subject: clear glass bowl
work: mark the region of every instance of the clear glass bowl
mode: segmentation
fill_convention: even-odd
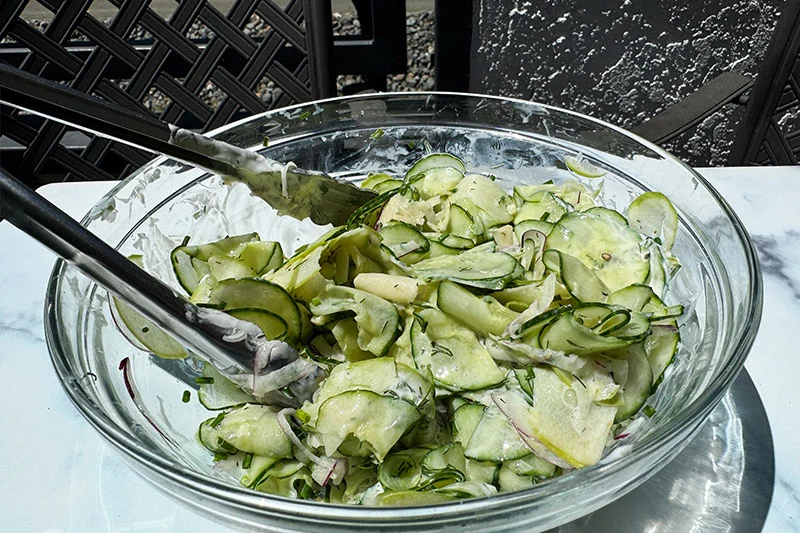
[[[657,411],[598,464],[537,485],[527,490],[443,505],[406,508],[374,508],[295,501],[247,490],[228,474],[215,469],[211,456],[194,438],[199,422],[211,416],[196,400],[183,404],[183,392],[196,387],[197,367],[190,361],[163,361],[133,347],[114,327],[105,291],[62,262],[55,267],[47,293],[46,333],[54,365],[67,393],[84,416],[140,474],[170,496],[228,525],[275,531],[409,531],[455,529],[462,531],[537,531],[576,519],[631,491],[675,457],[694,436],[741,369],[759,325],[762,301],[761,279],[755,250],[741,223],[722,197],[700,176],[661,149],[618,128],[578,114],[533,103],[500,98],[439,93],[402,93],[339,98],[270,112],[218,129],[213,135],[228,142],[350,180],[380,170],[403,172],[426,148],[458,154],[471,168],[495,175],[505,185],[565,178],[569,173],[564,164],[565,155],[579,156],[606,171],[603,201],[622,210],[640,192],[657,189],[670,197],[679,211],[680,225],[674,249],[684,266],[671,284],[668,301],[689,303],[681,321],[682,341],[678,357],[650,403]],[[83,224],[125,254],[142,253],[147,269],[177,287],[169,267],[168,252],[190,234],[194,243],[256,230],[265,239],[281,239],[287,252],[309,239],[314,227],[278,218],[266,204],[250,196],[243,186],[225,187],[220,178],[160,157],[124,180],[85,217]],[[118,368],[129,357],[129,383]]]

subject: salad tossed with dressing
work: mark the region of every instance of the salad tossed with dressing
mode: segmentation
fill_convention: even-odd
[[[279,243],[260,240],[257,234],[231,236],[209,244],[186,241],[170,254],[175,274],[192,303],[214,306],[258,325],[268,339],[282,342],[325,371],[312,400],[294,406],[289,388],[274,391],[287,400],[261,404],[207,364],[204,368],[198,398],[213,413],[199,426],[198,437],[220,465],[234,472],[245,487],[286,497],[345,504],[401,506],[439,503],[517,490],[598,462],[635,418],[654,414],[646,403],[678,350],[681,306],[664,303],[665,292],[680,263],[671,253],[677,227],[677,213],[665,195],[650,191],[633,200],[623,213],[599,204],[599,195],[602,171],[572,157],[564,163],[577,177],[572,181],[537,183],[534,168],[528,184],[506,192],[491,176],[471,172],[451,154],[433,153],[420,158],[403,176],[372,174],[361,184],[379,195],[356,211],[345,226],[335,228],[286,259]],[[151,351],[165,357],[186,357],[184,348],[152,328],[138,328],[134,312],[118,304],[118,311],[130,331]]]

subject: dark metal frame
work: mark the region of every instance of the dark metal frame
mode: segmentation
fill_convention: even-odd
[[[55,14],[44,32],[33,27],[20,16],[30,0],[6,0],[0,3],[0,37],[16,41],[0,43],[0,61],[136,111],[149,112],[142,103],[152,89],[160,92],[171,100],[159,118],[186,128],[207,131],[245,116],[294,103],[336,95],[336,74],[364,74],[369,87],[385,89],[387,74],[406,72],[405,0],[354,0],[364,32],[358,38],[344,37],[333,39],[330,0],[290,0],[283,10],[272,0],[237,0],[226,15],[221,13],[206,0],[182,0],[167,21],[149,8],[147,0],[108,0],[119,9],[108,27],[88,13],[93,0],[37,0]],[[71,179],[94,180],[118,179],[149,160],[150,154],[101,138],[78,133],[64,126],[0,105],[0,134],[14,142],[1,145],[0,165],[32,186]],[[264,37],[252,38],[244,29],[254,14],[271,27]],[[201,94],[209,82],[226,94],[217,107],[206,105]],[[266,80],[274,82],[281,92],[269,103],[256,96],[257,87]],[[214,36],[205,40],[192,40],[186,35],[195,22],[207,26]],[[131,34],[136,27],[144,29],[148,36],[133,41]]]
[[[800,124],[782,121],[789,112],[800,111],[800,0],[787,0],[782,7],[782,11],[755,81],[731,71],[720,75],[691,95],[641,125],[633,131],[657,143],[666,142],[692,127],[727,104],[746,104],[743,117],[739,123],[727,162],[730,166],[753,165],[797,165],[800,154]]]

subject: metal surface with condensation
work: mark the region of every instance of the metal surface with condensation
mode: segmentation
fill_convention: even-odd
[[[693,531],[707,533],[722,531],[730,533],[750,533],[762,530],[772,498],[775,474],[773,442],[766,412],[751,378],[746,371],[740,375],[692,443],[675,459],[655,476],[628,495],[585,517],[550,531],[550,533],[607,532],[624,533]]]

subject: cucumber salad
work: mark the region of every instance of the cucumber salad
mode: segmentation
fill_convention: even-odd
[[[260,240],[257,234],[230,236],[212,243],[193,243],[188,239],[170,253],[174,272],[192,303],[217,307],[259,326],[268,340],[281,341],[324,370],[312,400],[292,406],[289,388],[279,391],[287,402],[258,402],[206,363],[197,396],[210,412],[197,434],[220,467],[232,471],[245,487],[286,497],[345,504],[401,506],[440,503],[522,489],[598,462],[614,443],[627,437],[631,421],[654,414],[647,402],[677,352],[682,306],[664,303],[665,292],[680,263],[671,252],[679,217],[665,195],[650,191],[634,199],[622,213],[600,204],[601,171],[573,157],[564,163],[575,179],[538,183],[534,168],[526,185],[504,190],[491,176],[470,172],[461,160],[451,154],[431,153],[418,160],[403,176],[372,174],[361,184],[378,195],[353,213],[346,225],[334,229],[286,258],[279,243]],[[117,310],[141,343],[162,357],[186,357],[185,349],[153,328],[136,328],[133,312],[120,305]]]

